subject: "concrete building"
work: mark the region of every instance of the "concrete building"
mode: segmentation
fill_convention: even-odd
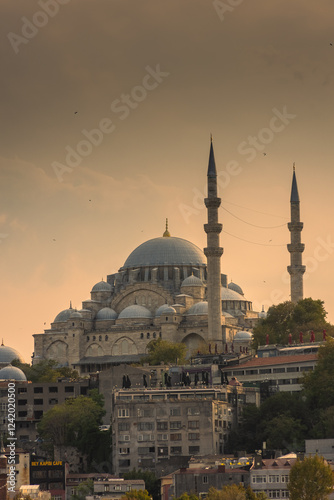
[[[135,479],[125,480],[124,478],[120,478],[114,477],[106,480],[102,480],[94,481],[94,497],[88,496],[85,500],[98,500],[121,499],[128,492],[133,490],[137,490],[141,491],[145,490],[145,484],[144,480],[140,479]]]
[[[254,463],[250,470],[250,485],[255,494],[262,492],[270,499],[274,498],[277,499],[284,499],[289,498],[289,492],[287,487],[289,479],[289,475],[291,468],[296,461],[296,457],[291,457],[287,456],[274,459],[264,459],[259,455],[255,455]]]
[[[252,388],[244,389],[240,386],[227,386],[204,388],[190,387],[135,390],[129,389],[114,391],[112,408],[113,448],[113,465],[116,476],[134,468],[153,471],[160,476],[165,475],[180,467],[184,467],[192,455],[220,453],[224,452],[224,444],[230,431],[236,428],[241,416],[242,408],[247,404],[259,404],[259,391]]]
[[[205,226],[207,245],[204,252],[191,242],[171,235],[167,227],[162,236],[144,242],[132,251],[121,268],[93,286],[89,299],[83,301],[80,311],[70,307],[57,314],[49,329],[34,335],[34,349],[33,364],[43,359],[56,359],[60,364],[73,367],[84,373],[105,370],[116,364],[136,362],[147,353],[147,345],[153,339],[161,338],[173,342],[182,342],[186,344],[189,356],[198,351],[209,351],[209,345],[220,352],[231,349],[235,333],[251,329],[257,321],[258,313],[252,310],[252,302],[246,299],[240,286],[227,280],[227,275],[221,273],[220,258],[223,250],[219,245],[219,234],[222,227],[218,220],[218,208],[221,200],[217,197],[217,177],[213,147],[211,142],[208,171],[208,196],[205,200],[208,213],[208,222]]]
[[[227,378],[236,377],[242,383],[252,383],[256,385],[266,384],[268,393],[277,392],[295,392],[301,390],[301,384],[300,380],[304,373],[313,370],[317,361],[317,353],[311,353],[309,354],[301,354],[281,355],[269,357],[262,357],[254,358],[238,365],[223,367],[223,371],[227,376]]]
[[[226,469],[224,465],[219,465],[215,468],[194,468],[180,469],[172,474],[173,482],[169,490],[169,498],[181,496],[183,493],[194,494],[202,498],[206,497],[210,488],[214,488],[220,491],[224,486],[233,485],[231,484],[241,485],[247,488],[249,484],[249,480],[250,474],[248,470],[235,468]]]

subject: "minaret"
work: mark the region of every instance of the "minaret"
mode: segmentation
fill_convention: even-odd
[[[220,246],[219,235],[222,229],[222,225],[218,221],[218,209],[221,203],[221,199],[217,197],[217,175],[212,140],[211,136],[210,152],[207,176],[208,178],[208,196],[204,200],[208,215],[208,223],[204,225],[204,229],[207,234],[207,248],[204,248],[204,252],[207,258],[207,288],[208,310],[208,340],[213,341],[222,342],[222,317],[221,294],[221,268],[220,263],[223,250]]]
[[[293,173],[291,195],[290,201],[291,211],[291,222],[288,223],[288,228],[291,234],[291,243],[287,245],[288,250],[290,253],[290,264],[287,268],[290,275],[291,298],[291,302],[296,303],[303,299],[303,277],[306,267],[302,263],[302,253],[304,250],[304,244],[301,243],[301,232],[303,228],[303,224],[300,220],[300,204],[295,171],[295,167],[293,164]]]

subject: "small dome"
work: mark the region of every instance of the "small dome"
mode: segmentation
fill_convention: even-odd
[[[82,320],[82,315],[76,310],[72,310],[74,311],[70,314],[69,318],[72,319],[77,318],[81,318]]]
[[[164,304],[160,306],[155,312],[155,317],[158,317],[165,313],[165,311],[169,309],[170,306],[168,304]]]
[[[96,320],[113,320],[117,318],[117,314],[112,308],[106,307],[99,310],[96,316]]]
[[[183,280],[183,281],[181,284],[181,288],[187,286],[198,286],[203,287],[204,285],[202,281],[197,277],[193,275],[192,275]]]
[[[163,312],[163,314],[176,314],[176,311],[174,307],[170,306],[167,307],[169,308],[166,308]]]
[[[244,331],[239,331],[235,334],[234,339],[234,341],[239,341],[252,340],[253,336],[250,332]]]
[[[187,315],[207,315],[208,313],[208,302],[206,301],[202,301],[204,302],[199,302],[190,307],[191,308],[187,311]]]
[[[120,313],[118,319],[127,319],[134,318],[132,319],[147,318],[151,318],[152,316],[151,312],[146,308],[142,306],[136,304],[127,307]]]
[[[112,290],[112,286],[109,283],[102,280],[103,281],[101,281],[94,285],[91,291],[92,292],[109,292]]]
[[[244,294],[242,288],[238,285],[234,283],[231,281],[228,285],[228,287],[229,289],[234,291],[243,296]]]
[[[20,369],[11,365],[8,365],[0,370],[0,380],[10,380],[23,381],[27,381],[27,379],[23,371]]]
[[[25,362],[24,361],[21,355],[13,348],[6,346],[2,344],[0,347],[0,364],[7,364],[11,363],[14,359],[18,359],[22,362]]]
[[[221,287],[221,299],[224,300],[233,300],[246,301],[245,297],[239,293],[229,288],[223,287]]]
[[[69,319],[71,315],[74,311],[71,306],[69,309],[66,309],[62,311],[55,317],[54,322],[54,323],[59,322],[65,322]]]

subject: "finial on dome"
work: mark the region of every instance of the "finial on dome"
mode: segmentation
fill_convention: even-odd
[[[72,309],[72,302],[70,300],[70,305],[69,309]]]
[[[213,140],[212,133],[210,133],[210,142],[211,144]]]
[[[1,346],[4,346],[3,337],[2,340]]]
[[[293,172],[295,172],[295,162],[293,162]]]
[[[168,218],[166,218],[166,228],[164,234],[163,232],[163,237],[169,237],[171,236],[169,231],[168,228]]]

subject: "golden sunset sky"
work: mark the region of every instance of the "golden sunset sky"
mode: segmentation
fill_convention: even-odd
[[[291,0],[141,0],[2,0],[0,5],[1,55],[0,246],[1,298],[0,332],[5,344],[16,348],[29,363],[33,350],[33,333],[41,333],[70,302],[80,310],[82,301],[89,298],[92,285],[119,269],[134,248],[147,240],[162,235],[167,217],[171,234],[191,241],[201,248],[206,247],[204,198],[210,138],[212,132],[222,203],[220,212],[223,273],[241,286],[256,310],[289,299],[289,283],[286,270],[290,258],[286,247],[290,237],[287,227],[293,162],[296,166],[305,248],[302,261],[308,266],[304,281],[304,296],[324,300],[329,322],[334,322],[333,280],[334,272],[334,166],[334,59],[333,0]]]

